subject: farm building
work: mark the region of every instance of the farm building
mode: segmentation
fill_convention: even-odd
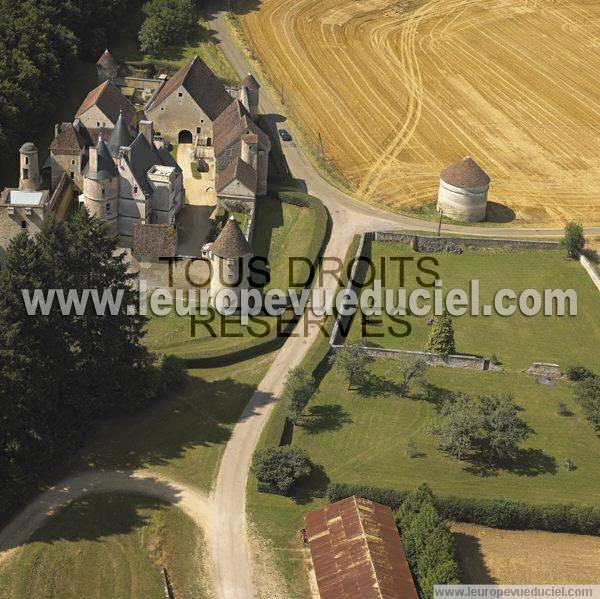
[[[386,506],[361,498],[352,496],[305,515],[305,524],[314,570],[321,599],[419,599],[416,590],[391,509]]]
[[[469,155],[462,160],[450,165],[441,172],[437,205],[437,210],[452,219],[463,221],[481,221],[485,219],[487,206],[487,200],[490,178],[483,170]]]

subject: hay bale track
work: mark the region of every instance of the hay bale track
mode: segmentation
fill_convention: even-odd
[[[600,97],[595,77],[600,68],[600,6],[592,0],[321,0],[263,0],[240,15],[241,24],[275,87],[283,83],[286,98],[285,109],[313,143],[320,131],[327,155],[352,183],[359,199],[398,210],[429,203],[436,199],[439,171],[446,165],[470,153],[491,177],[490,199],[513,209],[518,223],[556,226],[573,217],[587,225],[600,224]]]

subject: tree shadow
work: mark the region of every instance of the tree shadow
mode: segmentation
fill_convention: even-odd
[[[343,425],[353,422],[350,415],[340,404],[324,404],[320,405],[312,405],[302,422],[302,428],[309,434],[316,434],[334,431],[341,429]]]
[[[493,201],[488,201],[487,205],[485,221],[493,223],[508,223],[514,221],[516,217],[516,213],[509,207],[501,203]]]
[[[461,532],[453,532],[453,541],[461,572],[461,581],[466,584],[497,584],[497,579],[492,576],[487,566],[481,547],[480,541],[477,537]]]
[[[434,405],[439,409],[443,404],[451,400],[455,397],[455,393],[445,388],[441,387],[426,381],[420,384],[420,388],[418,393],[412,396],[413,399],[425,401]]]
[[[320,498],[325,497],[326,491],[330,481],[322,465],[314,465],[310,475],[299,481],[294,486],[290,492],[290,496],[296,504],[303,505],[311,503],[316,498]]]
[[[508,458],[491,463],[485,453],[481,450],[475,450],[471,455],[467,457],[468,465],[464,467],[465,471],[480,477],[487,477],[498,476],[501,471],[508,472],[519,476],[532,477],[548,474],[556,474],[558,470],[558,466],[555,458],[547,454],[542,450],[538,448],[518,448],[513,458]]]

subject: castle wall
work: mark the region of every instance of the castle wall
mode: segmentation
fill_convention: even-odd
[[[166,141],[177,145],[179,132],[183,130],[189,130],[194,138],[198,135],[204,138],[208,137],[213,138],[213,131],[212,122],[184,87],[181,86],[173,92],[159,105],[146,111],[147,118],[153,122],[155,132],[163,136]],[[200,127],[200,134],[196,131]]]
[[[80,196],[80,203],[83,203],[90,213],[106,223],[110,235],[118,235],[118,222],[119,206],[118,191],[119,189],[118,176],[110,179],[99,181],[84,178],[83,192]]]
[[[256,196],[263,196],[267,194],[268,163],[268,158],[269,154],[266,150],[259,149],[258,155],[257,168],[257,189]]]
[[[101,127],[106,128],[114,128],[115,124],[95,105],[93,105],[84,112],[78,117],[83,125],[87,128],[97,128]]]
[[[27,210],[32,214],[26,214],[25,208],[20,208],[14,207],[14,212],[10,215],[9,206],[4,205],[0,207],[0,266],[4,259],[5,251],[9,244],[11,239],[24,230],[22,223],[25,222],[27,231],[30,235],[34,235],[40,231],[42,223],[45,213],[43,208],[39,207],[32,208]]]
[[[83,189],[83,176],[81,172],[82,168],[83,152],[79,153],[59,153],[51,152],[50,159],[52,186],[54,188],[58,183],[62,174],[65,173],[70,177],[79,189]],[[73,172],[73,177],[70,176]]]
[[[225,208],[230,208],[238,204],[246,204],[248,205],[254,202],[255,198],[255,194],[238,180],[235,179],[221,190],[218,194],[217,201],[218,206],[221,206]]]
[[[239,305],[241,290],[249,288],[248,278],[249,276],[249,263],[250,255],[238,258],[228,259],[221,258],[211,253],[212,275],[210,285],[211,297],[214,298],[219,291],[226,288],[233,290],[236,296]]]
[[[443,212],[444,216],[457,220],[471,222],[484,220],[486,215],[488,186],[468,190],[456,187],[440,180],[438,195],[437,210]]]

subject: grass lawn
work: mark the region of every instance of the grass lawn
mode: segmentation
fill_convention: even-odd
[[[323,244],[327,231],[327,212],[320,201],[302,193],[287,191],[282,191],[258,200],[256,211],[256,225],[253,243],[255,255],[267,257],[270,269],[271,281],[265,286],[265,290],[274,289],[302,288],[309,272],[309,266],[298,261],[294,268],[294,279],[291,283],[303,283],[299,285],[290,285],[290,259],[294,257],[303,257],[315,263]]]
[[[162,599],[163,587],[160,567],[166,567],[172,586],[179,597],[211,597],[210,590],[205,587],[207,578],[202,559],[203,540],[201,532],[181,510],[156,500],[134,495],[100,494],[70,504],[49,521],[0,570],[0,588],[4,599],[26,599],[30,597],[50,597],[100,599],[111,597],[137,597]]]
[[[408,291],[420,286],[415,279],[419,274],[426,284],[434,278],[417,270],[416,261],[427,255],[438,261],[438,266],[428,260],[424,266],[437,272],[442,280],[445,292],[456,287],[469,292],[470,279],[479,279],[481,304],[492,303],[495,292],[506,287],[518,293],[524,289],[532,288],[542,292],[547,288],[575,289],[578,297],[578,316],[525,316],[517,312],[508,318],[494,314],[490,317],[465,315],[453,318],[457,352],[491,357],[495,353],[505,369],[523,370],[535,361],[559,363],[564,369],[577,362],[600,372],[600,352],[596,351],[600,337],[600,295],[581,265],[575,261],[566,260],[560,251],[528,250],[513,252],[494,250],[466,251],[460,256],[442,252],[428,255],[414,252],[404,244],[373,242],[372,253],[379,279],[381,274],[380,260],[386,260],[386,288],[397,289],[401,284],[398,263],[391,263],[391,257],[414,258],[414,262],[405,263],[405,284]],[[424,324],[428,317],[407,316],[402,318],[410,323],[412,329],[408,336],[399,338],[387,333],[389,325],[402,334],[407,330],[404,326],[393,322],[384,313],[382,325],[367,325],[366,332],[370,335],[385,335],[367,339],[370,344],[386,347],[403,349],[424,349],[430,329]],[[350,337],[356,340],[362,333],[361,318],[354,318]]]

